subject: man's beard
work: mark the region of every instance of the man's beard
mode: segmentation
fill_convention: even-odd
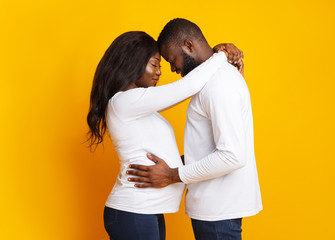
[[[182,76],[185,76],[186,75],[191,71],[198,66],[198,65],[195,60],[195,59],[190,56],[187,54],[182,50],[183,61]]]

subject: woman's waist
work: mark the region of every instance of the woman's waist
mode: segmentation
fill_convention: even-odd
[[[157,211],[157,214],[164,209],[166,210],[175,211],[171,209],[178,209],[185,187],[184,183],[179,183],[173,184],[163,188],[135,188],[133,183],[129,182],[125,184],[115,184],[115,185],[107,200],[106,205],[107,205],[121,209],[136,212],[136,208],[138,213],[142,208],[146,211]]]
[[[169,196],[174,193],[178,194],[179,192],[184,190],[185,186],[185,184],[181,182],[179,183],[172,184],[163,188],[139,188],[134,186],[135,184],[134,182],[130,182],[126,179],[130,176],[128,175],[127,174],[128,177],[124,179],[120,180],[119,176],[112,190],[110,195],[114,195],[120,197],[134,198],[135,199],[139,197],[147,198],[155,198],[153,199],[157,198],[152,196],[162,196],[166,195]]]
[[[148,160],[147,153],[148,153],[152,154],[164,160],[171,168],[175,168],[183,165],[180,157],[179,152],[173,152],[159,151],[152,149],[148,148],[146,149],[142,149],[135,151],[129,152],[125,152],[118,149],[117,148],[117,153],[120,161],[120,165],[124,168],[128,168],[129,164],[151,165],[154,165],[154,162],[149,159]]]

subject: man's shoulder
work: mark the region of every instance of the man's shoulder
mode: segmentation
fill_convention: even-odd
[[[244,79],[235,67],[227,62],[221,65],[202,89],[199,93],[199,95],[203,96],[207,96],[209,94],[214,91],[223,91],[226,89],[236,88],[242,82],[244,82]]]

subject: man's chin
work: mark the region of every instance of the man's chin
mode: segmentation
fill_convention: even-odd
[[[190,70],[182,71],[181,70],[180,75],[183,77],[185,77],[188,73],[192,71],[192,69],[188,69]],[[194,69],[194,68],[193,67],[193,69]]]
[[[180,71],[180,75],[183,77],[187,75],[188,72],[185,73],[185,71]]]

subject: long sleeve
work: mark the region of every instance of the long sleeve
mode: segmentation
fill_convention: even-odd
[[[181,180],[186,184],[210,179],[225,175],[244,166],[245,164],[245,143],[246,139],[244,129],[242,111],[242,97],[238,85],[241,79],[239,79],[230,74],[223,75],[217,74],[213,77],[216,77],[215,82],[210,89],[206,89],[206,93],[201,92],[201,104],[204,111],[211,122],[211,126],[216,149],[212,153],[201,159],[185,166],[179,167],[178,171]]]
[[[111,101],[115,112],[124,118],[137,118],[153,112],[162,110],[174,105],[186,99],[200,91],[207,82],[218,69],[227,60],[224,53],[217,53],[193,70],[183,78],[175,82],[157,87],[139,88],[132,89],[115,96]]]

